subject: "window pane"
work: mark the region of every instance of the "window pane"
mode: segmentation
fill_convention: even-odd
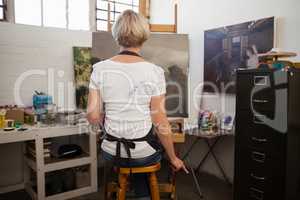
[[[118,2],[132,5],[132,0],[116,0],[116,2]]]
[[[139,6],[139,0],[133,0],[133,4],[136,6]]]
[[[106,20],[108,19],[108,12],[106,11],[102,11],[98,10],[97,13],[97,19],[101,19]]]
[[[139,7],[133,7],[133,10],[138,13],[139,11]]]
[[[121,4],[115,4],[116,11],[118,12],[122,12],[128,9],[132,9],[132,6],[125,5]]]
[[[0,0],[0,6],[3,5],[3,0]]]
[[[66,28],[66,0],[43,0],[43,20],[44,26]]]
[[[118,18],[121,13],[115,13],[115,19],[113,20],[117,20]]]
[[[0,20],[3,20],[4,18],[3,8],[1,6],[0,8]]]
[[[97,20],[97,30],[103,31],[107,31],[107,27],[108,23],[107,21]]]
[[[82,30],[89,30],[89,1],[85,0],[68,0],[69,2],[69,12],[68,10],[69,18],[69,29]]]
[[[33,25],[41,25],[41,0],[25,0],[27,1],[21,0],[15,0],[15,19],[16,23],[26,24]]]
[[[110,21],[115,21],[115,15],[116,13],[115,12],[111,12],[110,17]]]
[[[100,9],[108,10],[108,2],[106,1],[101,0],[97,0],[97,8]]]

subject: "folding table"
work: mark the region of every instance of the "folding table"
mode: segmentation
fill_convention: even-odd
[[[212,155],[213,158],[225,181],[229,184],[231,184],[227,176],[223,167],[218,158],[214,153],[214,149],[219,142],[226,136],[230,136],[234,135],[234,131],[223,131],[209,132],[203,131],[197,128],[198,129],[191,129],[184,132],[189,135],[196,136],[193,138],[195,138],[193,142],[187,149],[186,153],[183,155],[182,160],[186,161],[189,166],[191,164],[189,157],[190,154],[196,146],[201,140],[204,140],[205,144],[207,145],[208,149],[204,156],[200,161],[196,168],[189,167],[191,171],[193,178],[193,180],[200,198],[202,198],[203,194],[195,172],[199,172],[199,171],[210,155]]]

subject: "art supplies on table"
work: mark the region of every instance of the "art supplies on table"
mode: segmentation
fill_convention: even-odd
[[[221,114],[215,111],[210,111],[206,110],[204,111],[200,111],[199,113],[198,126],[201,131],[205,132],[205,134],[215,134],[216,132],[225,131],[232,131],[234,126],[234,116],[232,115],[227,115]]]
[[[213,112],[205,110],[206,111],[200,111],[198,121],[198,125],[199,129],[206,132],[207,133],[213,133],[217,131],[218,129],[218,122],[219,122],[218,118],[218,114],[217,112]]]
[[[220,126],[221,130],[228,131],[232,131],[234,126],[234,119],[231,115],[227,115],[223,117],[222,119],[221,128]]]
[[[15,121],[10,119],[6,119],[8,120],[5,120],[5,128],[13,128],[14,127],[14,123]]]
[[[5,122],[6,110],[5,109],[1,109],[0,112],[0,129],[3,128],[5,128]]]
[[[10,119],[16,121],[14,122],[18,122],[22,124],[24,123],[24,109],[22,108],[20,108],[16,106],[12,107],[10,107],[6,108],[6,119]]]

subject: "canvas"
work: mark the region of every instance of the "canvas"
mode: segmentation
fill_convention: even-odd
[[[150,38],[143,46],[141,53],[146,60],[162,67],[165,71],[165,75],[167,84],[166,105],[167,113],[169,117],[188,117],[188,76],[189,54],[189,50],[188,35],[182,34],[152,34]],[[110,58],[119,52],[119,48],[109,32],[95,32],[93,35],[93,44],[92,51],[93,63]]]
[[[89,89],[88,88],[90,77],[92,71],[91,52],[91,48],[85,47],[73,47],[74,65],[74,69],[76,93],[76,105],[77,109],[83,109],[85,110],[87,106],[87,101],[88,93]]]
[[[235,93],[235,70],[238,68],[256,68],[260,60],[258,54],[270,51],[274,45],[274,17],[238,24],[205,31],[204,50],[204,79],[205,83],[204,90],[206,92],[229,93]]]

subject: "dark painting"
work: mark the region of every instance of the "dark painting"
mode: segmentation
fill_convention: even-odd
[[[143,46],[141,54],[146,60],[162,67],[165,71],[165,75],[167,84],[166,105],[169,117],[188,117],[188,76],[189,52],[188,35],[182,34],[152,34],[149,40]],[[110,58],[119,52],[119,48],[109,32],[95,32],[93,35],[93,44],[92,51],[93,63]]]
[[[220,28],[205,31],[204,38],[205,36],[204,49],[204,82],[205,80],[204,92],[216,93],[235,93],[235,70],[238,68],[256,68],[260,61],[259,54],[270,51],[274,45],[274,17],[257,20]]]

